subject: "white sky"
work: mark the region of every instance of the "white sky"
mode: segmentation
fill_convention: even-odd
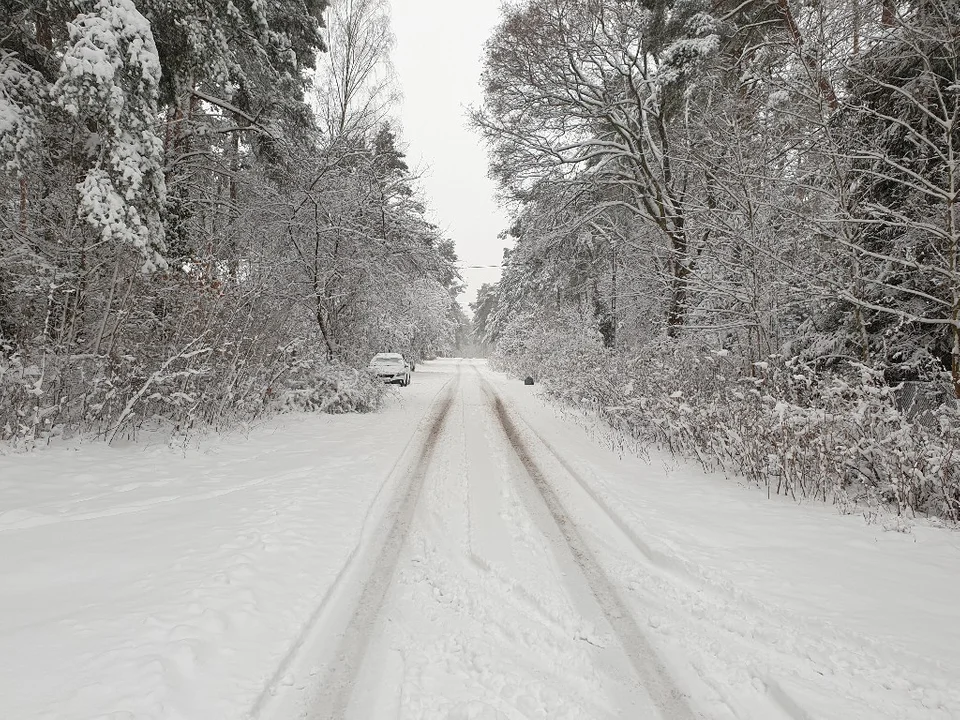
[[[494,201],[494,183],[487,178],[487,157],[479,136],[468,127],[466,106],[479,104],[482,97],[479,83],[484,43],[499,19],[499,0],[391,0],[394,31],[397,39],[393,59],[404,98],[401,114],[402,140],[407,143],[408,160],[412,169],[423,171],[422,185],[435,221],[456,244],[457,252],[463,265],[497,265],[501,262],[504,243],[496,236],[509,225],[507,217]],[[462,274],[468,288],[460,298],[464,306],[475,299],[477,289],[484,282],[495,282],[499,277],[500,269],[463,269]]]

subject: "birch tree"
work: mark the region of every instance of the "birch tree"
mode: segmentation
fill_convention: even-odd
[[[316,77],[317,100],[324,129],[329,138],[360,138],[374,133],[386,120],[399,98],[389,54],[394,44],[394,37],[390,27],[389,8],[384,0],[333,0],[327,21],[329,50],[319,68]]]

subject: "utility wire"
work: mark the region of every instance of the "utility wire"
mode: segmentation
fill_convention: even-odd
[[[511,267],[519,267],[527,265],[534,265],[538,263],[538,260],[526,260],[522,261],[515,261],[507,263],[492,265],[463,265],[457,262],[456,265],[459,269],[501,269]]]

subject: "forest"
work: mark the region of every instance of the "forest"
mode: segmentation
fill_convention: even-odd
[[[491,349],[494,367],[536,380],[553,398],[598,414],[642,447],[656,444],[790,497],[826,499],[851,512],[868,503],[960,521],[960,1],[942,0],[519,0],[506,3],[483,57],[483,97],[466,119],[490,151],[490,172],[511,215],[500,282],[482,287],[472,307],[474,340]],[[23,448],[81,432],[110,440],[157,428],[176,433],[220,428],[282,409],[373,410],[385,391],[360,369],[374,351],[397,350],[417,360],[468,345],[455,246],[432,221],[395,119],[400,94],[389,62],[393,39],[387,0],[0,0],[0,440]]]
[[[476,332],[491,346],[497,367],[521,376],[531,375],[558,399],[596,412],[642,445],[657,445],[697,459],[707,468],[734,471],[778,494],[827,500],[850,512],[866,503],[960,520],[960,16],[957,0],[637,0],[533,0],[509,4],[485,51],[483,100],[470,117],[491,151],[491,172],[513,217],[501,281],[483,287],[473,307]]]
[[[393,38],[384,0],[128,0],[0,0],[0,370],[0,439],[22,448],[80,432],[112,440],[148,428],[183,434],[197,428],[219,428],[280,409],[367,410],[377,407],[384,389],[359,368],[378,350],[405,352],[413,359],[451,349],[465,317],[455,298],[461,289],[453,243],[430,220],[393,120],[399,96],[389,62]]]

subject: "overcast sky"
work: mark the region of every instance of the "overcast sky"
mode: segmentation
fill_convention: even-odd
[[[464,265],[498,265],[502,259],[503,242],[496,237],[508,224],[507,218],[494,201],[494,184],[487,177],[487,158],[480,139],[467,125],[466,107],[480,103],[481,92],[479,84],[483,45],[499,18],[499,0],[391,0],[394,31],[397,39],[393,59],[404,98],[401,119],[411,167],[425,170],[422,185],[433,211],[433,218],[456,244],[458,255]],[[461,300],[464,304],[473,301],[481,283],[497,281],[500,273],[498,269],[463,269],[462,274],[469,287]]]

